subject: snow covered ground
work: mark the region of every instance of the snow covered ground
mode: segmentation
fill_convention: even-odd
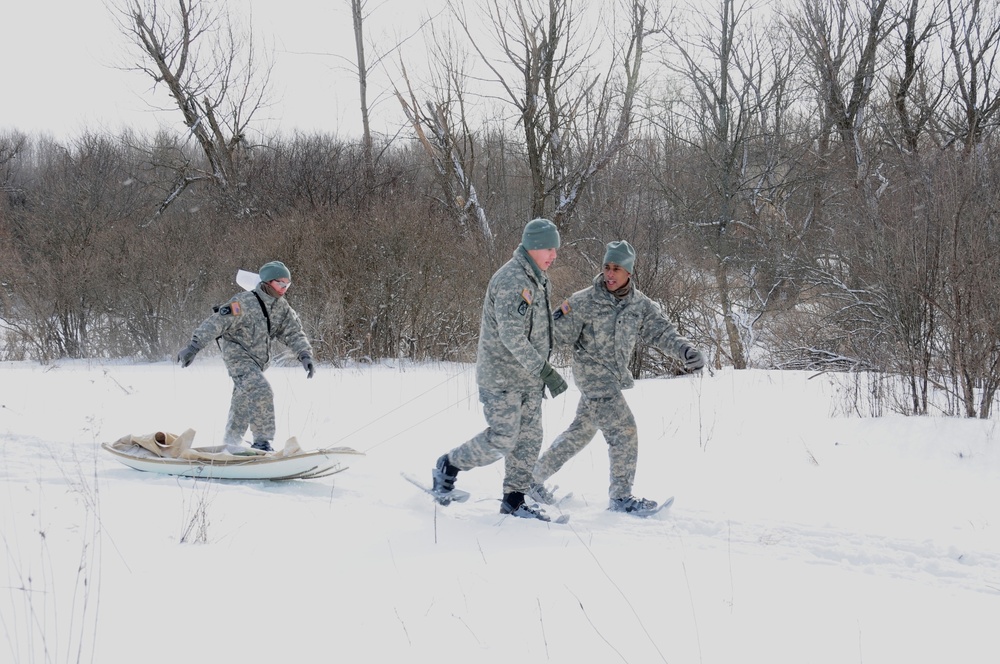
[[[323,365],[310,381],[298,366],[268,370],[276,394],[279,440],[295,435],[306,450],[344,444],[365,452],[346,472],[316,481],[231,482],[182,479],[131,471],[99,447],[129,433],[197,429],[196,445],[219,444],[231,387],[219,358],[207,356],[183,371],[174,364],[0,363],[0,520],[4,579],[0,579],[1,662],[509,662],[838,663],[998,662],[1000,643],[1000,439],[997,422],[929,417],[846,418],[850,396],[831,376],[754,371],[642,381],[627,394],[641,429],[636,494],[658,500],[676,494],[673,508],[647,520],[607,512],[607,448],[600,436],[554,478],[572,521],[559,526],[498,515],[502,463],[460,474],[459,486],[474,493],[470,502],[441,508],[400,477],[401,470],[427,478],[435,458],[483,428],[471,365],[404,365],[341,368]],[[544,406],[546,445],[571,421],[579,393],[572,389]]]

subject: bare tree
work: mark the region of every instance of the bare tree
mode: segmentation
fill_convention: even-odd
[[[945,91],[944,58],[939,58],[930,48],[941,35],[943,4],[940,0],[911,0],[896,9],[895,32],[885,41],[890,60],[886,80],[892,113],[886,115],[883,132],[890,149],[882,157],[892,165],[898,184],[888,193],[880,215],[882,224],[872,244],[881,246],[878,280],[884,284],[884,302],[892,338],[892,346],[884,364],[904,375],[908,386],[910,411],[918,415],[928,413],[930,386],[938,379],[932,374],[937,342],[940,333],[940,312],[934,303],[940,296],[946,238],[937,215],[945,205],[940,184],[942,173],[936,169],[947,162],[931,152],[935,146],[930,130],[939,118]]]
[[[696,233],[710,249],[719,316],[724,322],[725,352],[736,368],[747,367],[746,347],[753,335],[753,327],[774,285],[757,283],[761,253],[751,248],[769,236],[765,225],[783,222],[784,208],[782,189],[787,178],[789,156],[783,136],[793,70],[791,50],[778,40],[764,41],[773,34],[758,31],[752,20],[752,4],[735,0],[720,0],[713,12],[697,12],[698,24],[681,23],[670,32],[668,52],[663,64],[683,82],[687,93],[674,108],[675,119],[660,121],[666,133],[688,147],[687,152],[695,158],[686,167],[696,169],[705,186],[692,190],[671,192],[691,217]]]
[[[920,0],[911,0],[899,13],[900,18],[896,23],[898,31],[898,42],[893,54],[894,64],[888,80],[890,95],[901,135],[896,143],[899,149],[911,154],[918,153],[921,138],[939,111],[939,105],[944,97],[945,85],[944,72],[933,66],[928,53],[929,47],[937,36],[942,23],[940,0],[931,1],[929,8],[925,8]]]
[[[135,193],[120,183],[127,181],[133,160],[121,141],[87,134],[68,147],[46,140],[31,149],[32,183],[26,204],[12,209],[6,220],[0,214],[0,249],[3,253],[0,281],[11,294],[14,305],[5,315],[7,326],[39,358],[98,356],[113,315],[107,303],[122,262],[128,216],[140,201],[133,197]]]
[[[474,173],[476,166],[476,139],[471,128],[466,106],[467,75],[463,66],[464,56],[454,50],[456,45],[454,40],[433,30],[431,45],[433,99],[421,105],[410,81],[405,64],[401,63],[402,79],[406,87],[406,94],[397,89],[396,95],[419,143],[431,160],[442,195],[441,203],[445,209],[453,209],[457,214],[460,225],[475,225],[488,250],[493,249],[494,233],[474,181]]]
[[[889,0],[802,0],[789,19],[790,28],[802,45],[806,59],[812,70],[812,82],[823,118],[820,151],[829,152],[829,131],[834,132],[849,155],[855,170],[855,184],[862,188],[867,203],[872,204],[879,192],[871,190],[870,176],[873,170],[863,138],[876,80],[879,50],[885,39],[895,28],[896,16],[886,12]]]
[[[452,10],[470,43],[501,92],[499,96],[515,108],[517,121],[523,131],[525,155],[532,184],[530,208],[531,216],[550,216],[558,223],[575,209],[585,184],[627,145],[633,120],[633,108],[641,83],[641,63],[647,49],[646,39],[661,27],[657,13],[646,0],[632,0],[622,3],[629,16],[625,33],[613,36],[611,63],[606,71],[597,73],[591,65],[600,45],[591,27],[576,23],[580,13],[573,0],[518,0],[514,2],[487,0],[482,7],[485,21],[472,20],[462,6],[452,2]],[[494,45],[485,46],[477,28],[482,23],[489,31]],[[501,55],[492,58],[493,48]]]
[[[841,328],[835,336],[850,349],[838,349],[881,367],[894,331],[892,325],[895,315],[885,282],[879,281],[894,258],[886,234],[888,225],[879,201],[893,183],[885,171],[876,130],[884,124],[874,111],[892,106],[877,104],[876,93],[886,88],[877,82],[885,68],[884,45],[902,18],[888,9],[888,0],[800,0],[786,17],[786,24],[802,49],[807,84],[812,88],[815,102],[815,167],[811,184],[811,218],[824,233],[823,246],[814,248],[824,258],[807,267],[810,284],[824,292],[828,302],[834,303],[830,316]]]
[[[1000,236],[995,223],[995,212],[1000,204],[1000,184],[994,159],[964,159],[960,153],[951,161],[944,155],[941,162],[948,166],[941,169],[940,180],[949,186],[939,189],[939,220],[946,247],[942,261],[942,285],[937,292],[941,295],[934,303],[942,318],[942,338],[945,342],[944,357],[954,391],[966,416],[988,418],[1000,383],[1000,298],[996,276],[1000,269]]]
[[[27,136],[19,132],[12,132],[5,135],[0,135],[0,192],[4,193],[9,203],[14,204],[23,200],[24,195],[16,183],[15,173],[23,155],[27,149],[28,143]],[[2,214],[2,207],[0,207],[0,214]]]
[[[950,34],[949,47],[954,74],[954,85],[952,96],[955,111],[948,123],[954,139],[962,143],[965,154],[970,154],[983,137],[986,127],[994,125],[1000,112],[1000,72],[996,71],[997,60],[1000,55],[1000,9],[995,2],[976,0],[947,0],[947,15]]]
[[[176,178],[172,190],[161,203],[158,213],[162,213],[190,184],[208,180],[224,191],[231,189],[237,173],[240,152],[248,146],[247,132],[254,115],[266,105],[271,65],[262,59],[251,37],[236,29],[229,17],[204,0],[178,0],[168,6],[155,0],[119,0],[113,7],[120,30],[138,51],[138,58],[131,68],[145,73],[157,85],[165,86],[191,135],[195,138],[207,163],[206,168],[183,162],[175,164]]]
[[[360,100],[360,110],[362,122],[363,134],[362,138],[364,162],[369,173],[373,170],[372,152],[373,148],[369,114],[369,108],[367,92],[368,78],[368,66],[366,61],[364,31],[365,7],[367,3],[363,0],[350,0],[355,41]]]
[[[1000,112],[1000,79],[996,68],[1000,54],[1000,8],[996,3],[977,0],[947,0],[948,46],[954,75],[950,98],[950,111],[944,119],[951,141],[961,144],[961,162],[955,165],[954,185],[944,197],[951,205],[942,221],[949,243],[943,298],[937,303],[945,318],[951,341],[951,372],[967,416],[988,417],[1000,382],[1000,343],[997,336],[996,292],[990,275],[997,270],[1000,256],[997,251],[993,220],[997,206],[997,186],[992,151],[985,148],[987,137],[997,129]]]
[[[825,168],[815,190],[829,193],[823,200],[831,234],[824,284],[829,301],[840,303],[834,314],[844,339],[872,366],[908,377],[911,412],[927,413],[930,384],[945,388],[968,417],[987,417],[1000,384],[1000,346],[994,333],[1000,326],[992,277],[1000,259],[992,216],[997,206],[995,166],[988,138],[997,126],[1000,103],[995,67],[1000,49],[1000,17],[994,2],[913,0],[895,9],[883,0],[805,0],[789,22],[805,51],[824,122],[817,142]],[[889,112],[875,122],[869,117],[881,108]],[[940,54],[929,48],[940,37]],[[882,101],[875,96],[882,89],[889,93]]]

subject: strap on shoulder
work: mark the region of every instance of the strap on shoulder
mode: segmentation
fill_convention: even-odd
[[[255,289],[253,292],[260,305],[262,311],[265,317],[267,324],[268,334],[270,337],[271,331],[271,322],[268,310],[262,299]]]

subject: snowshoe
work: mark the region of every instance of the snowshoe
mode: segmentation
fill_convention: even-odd
[[[546,505],[555,505],[558,501],[553,493],[559,487],[555,486],[551,491],[543,483],[534,483],[529,488],[525,495],[533,500]]]
[[[536,505],[530,505],[524,501],[524,494],[519,492],[512,492],[505,495],[501,503],[500,513],[520,518],[536,519],[547,522],[552,520],[550,517]]]
[[[615,512],[619,512],[631,514],[638,516],[647,516],[655,513],[659,510],[659,506],[656,501],[630,496],[610,500],[609,510]]]

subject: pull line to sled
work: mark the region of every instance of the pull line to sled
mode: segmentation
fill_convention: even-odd
[[[393,413],[433,392],[467,371],[463,369],[447,377],[439,383],[418,394],[365,424],[337,439],[334,444],[338,444],[381,421]],[[407,432],[416,426],[456,406],[464,401],[468,400],[469,395],[444,408],[403,430],[367,448],[365,452],[369,451]]]
[[[365,449],[366,453],[404,434],[424,423],[451,409],[465,401],[471,398],[471,394],[443,408],[412,424],[408,427],[400,431]]]

